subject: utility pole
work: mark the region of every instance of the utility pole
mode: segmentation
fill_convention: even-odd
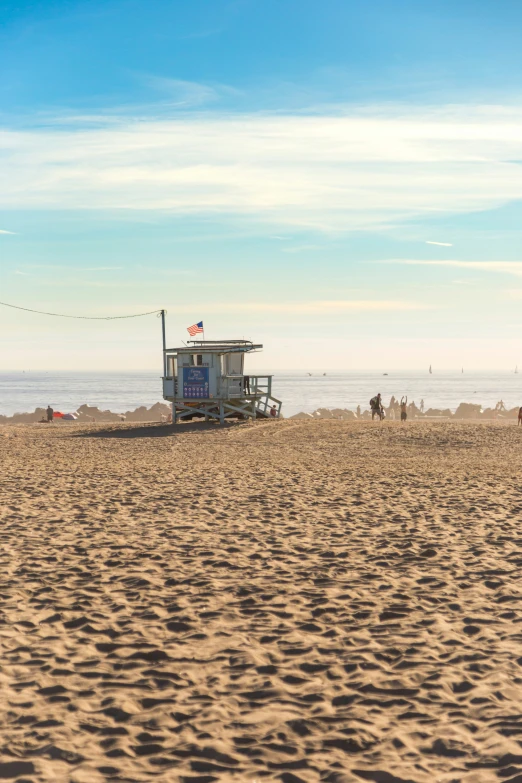
[[[166,361],[166,336],[165,313],[166,311],[163,309],[161,310],[162,330],[163,354],[163,377],[166,377],[167,373]]]

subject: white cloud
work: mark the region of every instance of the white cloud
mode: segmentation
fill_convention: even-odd
[[[5,230],[0,230],[0,234],[10,235],[14,235],[14,232],[9,231]]]
[[[167,211],[179,214],[227,214],[287,226],[307,227],[323,231],[338,231],[387,226],[412,218],[490,209],[522,197],[521,167],[512,161],[522,158],[522,107],[450,107],[429,110],[391,107],[344,111],[339,106],[326,115],[207,113],[177,115],[174,119],[116,117],[113,111],[104,122],[97,114],[95,125],[86,118],[71,127],[49,126],[40,130],[0,130],[0,207],[27,209],[122,209]],[[211,99],[214,88],[177,81],[169,84],[187,104]]]
[[[451,243],[447,243],[434,241],[426,241],[426,244],[440,246],[448,247],[452,247],[453,246]]]
[[[429,266],[452,267],[508,274],[516,276],[522,276],[522,262],[490,261],[471,261],[449,260],[411,260],[396,259],[387,261],[381,263],[385,263],[419,266]]]

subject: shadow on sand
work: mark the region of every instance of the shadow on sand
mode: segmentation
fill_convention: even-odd
[[[216,423],[200,421],[201,422],[179,424],[175,425],[169,424],[159,424],[153,423],[137,426],[114,425],[103,429],[84,432],[78,434],[72,437],[83,438],[110,438],[127,439],[140,438],[171,437],[189,432],[201,432],[209,430],[216,431],[221,431],[225,428],[238,425],[238,422],[227,422],[221,426]]]

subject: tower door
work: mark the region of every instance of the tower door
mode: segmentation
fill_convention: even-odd
[[[244,355],[241,353],[231,353],[225,355],[225,374],[230,375],[243,376],[243,365]]]

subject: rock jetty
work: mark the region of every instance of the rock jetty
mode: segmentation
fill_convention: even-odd
[[[131,411],[116,413],[85,404],[80,406],[75,413],[75,421],[81,423],[126,421],[131,422],[143,422],[162,421],[164,417],[169,417],[171,413],[171,407],[165,403],[157,402],[149,408],[141,406]],[[33,413],[17,413],[9,417],[0,415],[0,424],[25,423],[37,423],[46,419],[46,409],[37,407]],[[56,419],[54,423],[62,423],[62,419]],[[63,424],[70,424],[70,421],[63,421]]]
[[[475,420],[518,419],[519,406],[508,410],[500,410],[492,408],[483,409],[481,404],[461,402],[454,413],[449,409],[438,409],[430,408],[423,413],[417,408],[413,411],[408,411],[408,420],[429,419],[451,419],[456,420],[471,419]],[[338,408],[334,409],[320,408],[311,413],[300,412],[288,418],[305,420],[306,419],[315,420],[319,419],[366,420],[371,419],[371,412],[367,410],[362,411],[358,417],[352,410]],[[394,420],[389,409],[385,408],[386,418]]]

